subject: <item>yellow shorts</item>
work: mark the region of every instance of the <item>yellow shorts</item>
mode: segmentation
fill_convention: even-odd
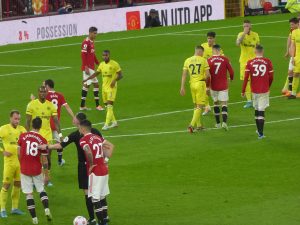
[[[245,70],[247,63],[248,62],[240,62],[240,80],[244,80]]]
[[[102,89],[102,98],[104,103],[107,103],[107,101],[111,101],[114,102],[116,98],[117,90],[117,88],[112,88],[114,89],[109,88],[111,89]]]
[[[295,66],[294,64],[293,71],[295,73],[300,73],[300,56],[299,58],[295,57],[294,60]]]
[[[205,81],[198,81],[200,82],[192,83],[190,85],[191,93],[193,100],[193,102],[194,104],[203,105],[205,104],[206,96],[206,85]]]
[[[51,143],[52,139],[53,140],[52,132],[51,128],[50,130],[40,130],[40,134],[47,140],[48,144]]]
[[[4,163],[3,178],[3,183],[9,183],[9,184],[13,182],[14,181],[20,181],[20,165],[17,161],[16,163]]]

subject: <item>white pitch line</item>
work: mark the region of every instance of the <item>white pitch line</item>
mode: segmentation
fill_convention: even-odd
[[[8,76],[17,75],[28,74],[33,73],[44,72],[56,70],[63,70],[72,68],[70,67],[58,67],[56,68],[46,69],[40,70],[30,71],[22,72],[14,73],[4,74],[0,74],[0,77],[4,77]]]
[[[38,65],[40,66],[36,65],[17,65],[9,64],[11,65],[7,64],[0,64],[0,67],[21,67],[36,68],[50,68],[48,67],[53,68],[61,68],[64,66],[50,66]]]
[[[217,27],[198,29],[194,30],[180,31],[174,32],[162,33],[146,35],[135,36],[120,38],[109,39],[105,40],[100,40],[94,42],[99,43],[117,41],[145,38],[151,37],[164,36],[172,34],[179,34],[184,33],[195,32],[211,30],[227,29],[240,27],[242,30],[242,25],[233,25],[231,26]],[[53,48],[64,47],[78,45],[82,44],[80,43],[72,43],[68,44],[56,45],[50,46],[46,46],[31,48],[20,49],[14,50],[4,51],[0,52],[0,54],[12,53],[19,52],[37,50]],[[260,23],[254,23],[251,25],[262,25],[278,23],[286,22],[286,20],[278,20],[280,21],[275,21]]]
[[[134,120],[148,118],[157,117],[167,115],[179,113],[190,111],[194,110],[192,109],[183,109],[185,110],[180,110],[172,111],[161,113],[151,114],[142,116],[126,118],[122,119],[119,119],[118,122],[120,122]],[[228,103],[228,105],[234,105],[244,103],[247,101],[240,101],[236,102]],[[77,127],[70,127],[66,128],[62,128],[62,131],[67,130],[75,129]],[[273,96],[269,98],[272,99],[283,97],[284,96],[280,95],[278,96]],[[103,122],[99,122],[101,123],[97,123],[91,124],[94,126],[101,125],[105,123]]]
[[[158,132],[144,133],[131,134],[119,135],[113,135],[107,136],[105,135],[106,138],[110,138],[129,137],[145,136],[156,135],[170,134],[181,133],[185,133],[188,131],[186,130],[179,130],[175,131]],[[296,117],[298,118],[291,118],[280,120],[267,121],[264,123],[268,124],[271,124],[285,122],[300,120],[300,117]],[[235,128],[247,127],[257,125],[254,123],[250,124],[235,125],[229,126],[230,129]],[[220,128],[206,128],[203,132],[211,130],[216,130]]]

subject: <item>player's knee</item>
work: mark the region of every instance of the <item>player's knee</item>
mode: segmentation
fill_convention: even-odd
[[[3,183],[3,188],[7,190],[10,188],[10,183]]]
[[[20,188],[21,186],[21,182],[19,181],[14,181],[14,186]]]
[[[97,83],[93,83],[93,85],[95,88],[99,88],[99,84]]]
[[[92,202],[95,203],[100,201],[100,199],[92,198]]]
[[[27,200],[32,199],[33,199],[33,194],[31,193],[27,194],[26,193],[26,198]]]
[[[103,196],[100,196],[100,201],[105,199],[107,197]]]

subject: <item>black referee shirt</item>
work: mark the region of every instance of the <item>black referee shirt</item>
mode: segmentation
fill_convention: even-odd
[[[63,142],[61,142],[61,146],[64,148],[70,144],[73,143],[76,145],[78,158],[78,163],[85,163],[86,161],[85,155],[83,150],[80,146],[80,139],[84,136],[80,134],[79,130],[73,132],[64,138]],[[92,128],[91,133],[94,134],[98,135],[98,136],[102,137],[102,134],[97,130],[98,129]]]

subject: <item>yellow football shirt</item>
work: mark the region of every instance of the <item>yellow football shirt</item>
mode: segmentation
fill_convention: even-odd
[[[296,29],[292,31],[291,39],[294,43],[295,42],[296,51],[295,56],[295,58],[300,58],[300,54],[296,54],[299,53],[300,53],[300,29]]]
[[[39,133],[48,141],[51,141],[52,139],[52,133],[50,124],[50,120],[51,116],[56,116],[57,114],[57,110],[54,105],[49,101],[47,100],[43,103],[38,100],[40,99],[38,99],[31,101],[28,105],[26,110],[26,114],[31,115],[33,120],[35,117],[40,117],[42,120],[42,126]]]
[[[256,32],[250,31],[250,34],[246,34],[243,40],[240,45],[241,49],[241,52],[239,62],[241,63],[245,63],[249,60],[255,58],[255,48],[260,42],[259,36]],[[243,34],[243,32],[240,32],[238,35],[237,39],[239,39]]]
[[[200,45],[204,48],[204,52],[203,57],[206,59],[210,59],[208,58],[212,57],[213,53],[212,52],[212,46],[209,46],[208,42],[202,44]],[[222,56],[223,55],[224,55],[222,48],[220,52]]]
[[[198,56],[194,56],[190,57],[185,60],[183,70],[187,70],[189,72],[190,76],[190,83],[196,83],[194,82],[204,81],[206,78],[206,70],[209,70],[209,66],[206,59],[204,57]]]
[[[115,61],[113,60],[111,60],[107,63],[103,61],[100,64],[97,70],[97,71],[101,73],[102,77],[102,89],[104,90],[111,89],[110,85],[113,80],[116,79],[117,75],[117,73],[121,71],[120,65]],[[117,82],[115,86],[114,88],[117,88]]]
[[[0,127],[0,137],[3,143],[3,149],[8,152],[12,154],[12,156],[8,157],[4,157],[4,162],[16,163],[18,162],[18,158],[17,154],[18,144],[17,144],[20,134],[21,134],[27,131],[26,130],[23,126],[18,125],[15,129],[11,124],[7,124]]]

